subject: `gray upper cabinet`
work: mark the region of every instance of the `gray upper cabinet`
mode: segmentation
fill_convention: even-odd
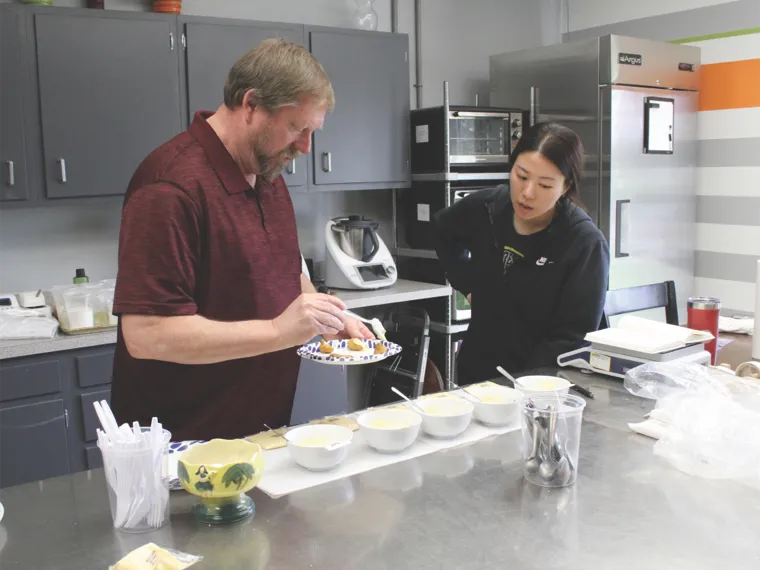
[[[0,101],[0,201],[16,201],[25,200],[28,196],[28,189],[25,144],[25,131],[23,107],[24,89],[26,82],[26,68],[24,64],[24,15],[22,11],[13,6],[3,5],[0,9],[0,83],[2,90]]]
[[[186,39],[186,59],[189,121],[198,109],[214,111],[223,103],[223,89],[229,70],[238,59],[265,39],[282,38],[304,44],[304,29],[302,25],[270,23],[250,23],[233,20],[182,18]],[[289,188],[306,187],[307,157],[302,156],[287,167],[283,174],[285,181]]]
[[[335,91],[336,103],[334,111],[326,117],[323,129],[314,133],[313,158],[313,181],[316,186],[351,185],[362,187],[396,187],[409,183],[408,157],[409,107],[408,36],[397,34],[335,30],[311,29],[310,34],[310,49],[326,70]]]
[[[48,14],[41,10],[34,14],[46,192],[48,198],[86,197],[123,194],[136,167],[155,148],[182,130],[179,75],[179,43],[176,37],[176,18],[144,14],[114,14],[107,11],[91,16],[78,11],[70,16],[62,11]]]

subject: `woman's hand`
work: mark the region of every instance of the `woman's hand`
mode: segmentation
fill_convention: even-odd
[[[472,295],[471,293],[466,296],[467,301],[471,306],[472,302]]]

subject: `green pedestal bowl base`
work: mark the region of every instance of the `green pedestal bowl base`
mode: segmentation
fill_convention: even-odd
[[[223,499],[203,498],[200,503],[193,508],[193,513],[196,519],[202,523],[213,525],[232,523],[241,521],[254,515],[255,511],[255,506],[251,498],[242,493],[237,496]]]

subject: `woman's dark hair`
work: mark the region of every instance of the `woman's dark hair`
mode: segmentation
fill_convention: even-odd
[[[566,197],[576,204],[580,204],[579,199],[580,186],[583,168],[584,150],[581,140],[574,131],[557,123],[537,123],[526,130],[523,134],[511,155],[510,172],[519,156],[522,152],[538,152],[558,168],[565,178],[566,184]]]

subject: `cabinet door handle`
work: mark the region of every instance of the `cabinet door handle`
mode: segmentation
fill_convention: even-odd
[[[64,411],[65,427],[68,428],[69,426],[69,414],[67,409],[64,409]]]
[[[618,200],[616,203],[616,219],[615,242],[615,258],[630,257],[629,253],[625,251],[623,241],[627,241],[630,229],[629,225],[630,221],[629,213],[630,200]]]
[[[169,40],[170,50],[173,51],[174,49],[174,34],[170,32],[169,37],[170,42]]]
[[[331,153],[329,152],[323,152],[322,155],[322,167],[324,172],[331,172]]]
[[[289,174],[295,174],[296,170],[296,164],[295,159],[291,161],[287,164],[286,171]]]
[[[59,181],[62,183],[66,183],[67,181],[66,165],[65,160],[64,158],[58,158],[57,161],[60,171]]]
[[[15,186],[15,174],[14,161],[8,160],[6,163],[8,168],[8,172],[7,185],[11,187]]]

